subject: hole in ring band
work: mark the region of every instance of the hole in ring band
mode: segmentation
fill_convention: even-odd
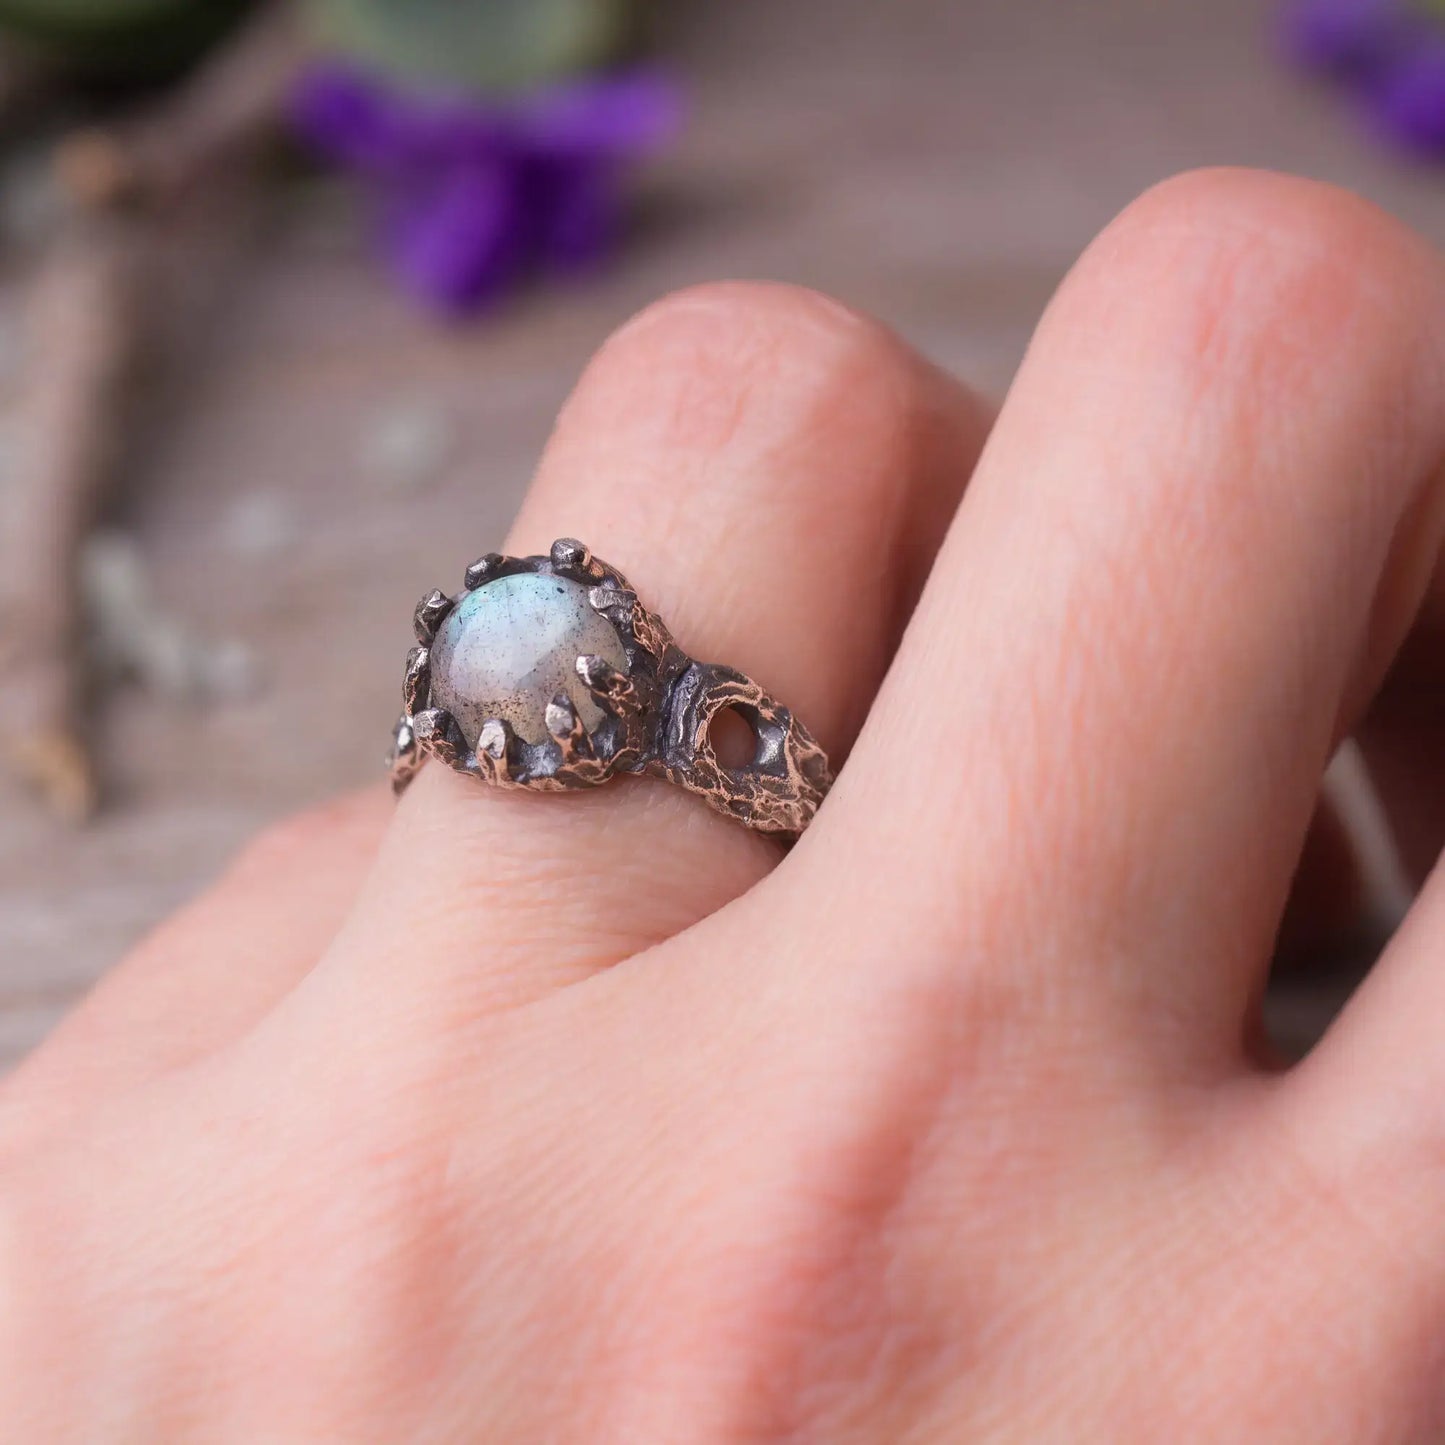
[[[759,742],[756,720],[748,715],[750,710],[734,705],[720,709],[713,717],[708,725],[708,742],[720,766],[728,771],[740,772],[755,766],[758,760]]]

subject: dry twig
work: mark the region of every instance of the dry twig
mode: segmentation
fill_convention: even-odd
[[[275,133],[286,93],[306,56],[303,32],[294,4],[275,0],[181,85],[136,114],[109,127],[79,132],[61,147],[57,163],[65,186],[83,203],[98,207],[135,199],[152,206],[166,206],[220,168],[246,161],[259,143]]]
[[[78,818],[90,813],[97,793],[81,730],[83,635],[77,559],[107,481],[118,438],[121,392],[134,355],[137,243],[131,223],[90,218],[70,226],[51,248],[33,288],[30,309],[31,364],[25,398],[21,472],[13,497],[0,566],[0,661],[3,677],[4,748],[12,765],[64,816]]]
[[[170,208],[202,179],[237,167],[275,126],[282,98],[304,55],[293,4],[278,0],[185,83],[135,116],[107,130],[81,132],[60,145],[56,175],[73,202],[41,265],[32,298],[32,348],[25,416],[28,436],[8,527],[0,542],[0,717],[7,760],[63,816],[80,819],[93,810],[98,793],[83,736],[84,636],[79,558],[126,432],[125,382],[142,344],[141,282]]]

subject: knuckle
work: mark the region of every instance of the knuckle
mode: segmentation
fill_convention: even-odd
[[[1090,248],[1061,293],[1059,309],[1096,338],[1106,324],[1114,345],[1145,346],[1167,367],[1172,361],[1190,368],[1196,384],[1216,377],[1276,398],[1281,387],[1326,389],[1365,369],[1387,368],[1393,378],[1420,355],[1400,342],[1427,337],[1421,323],[1423,291],[1432,291],[1439,307],[1439,264],[1422,240],[1372,205],[1342,190],[1312,181],[1261,172],[1219,169],[1185,173],[1158,184],[1125,210]]]
[[[603,348],[599,358],[608,362],[640,353],[648,355],[678,344],[722,360],[751,359],[782,349],[796,348],[828,355],[883,343],[889,333],[879,324],[814,289],[789,284],[761,282],[713,282],[682,288],[650,304],[616,331]]]
[[[1445,275],[1426,242],[1366,202],[1330,186],[1284,176],[1240,170],[1209,170],[1173,177],[1144,194],[1104,230],[1064,283],[1040,329],[1040,351],[1055,374],[1067,374],[1072,404],[1090,417],[1133,419],[1132,431],[1095,429],[1114,508],[1099,515],[1130,517],[1131,535],[1208,536],[1211,567],[1237,566],[1243,582],[1266,527],[1308,517],[1291,535],[1348,538],[1352,548],[1368,546],[1361,521],[1391,517],[1393,489],[1421,472],[1435,393],[1445,377],[1439,326]],[[1153,602],[1178,594],[1179,549],[1169,546],[1143,567],[1130,549],[1113,593],[1127,606],[1145,584]],[[1366,462],[1361,437],[1380,439]],[[1361,456],[1353,468],[1338,459]]]
[[[760,283],[713,283],[673,293],[645,309],[609,338],[583,376],[558,430],[590,431],[600,418],[638,420],[650,429],[656,442],[704,454],[724,448],[765,449],[828,415],[834,424],[854,411],[892,402],[901,390],[888,379],[907,377],[912,365],[908,352],[887,329],[819,293],[795,286]]]
[[[1417,245],[1408,229],[1373,204],[1340,187],[1302,177],[1242,168],[1216,167],[1182,172],[1151,186],[1117,218],[1116,227],[1145,229],[1159,223],[1198,227],[1206,237],[1221,230],[1243,229],[1257,239],[1268,234],[1284,245],[1306,248],[1315,243],[1362,250],[1378,243]]]

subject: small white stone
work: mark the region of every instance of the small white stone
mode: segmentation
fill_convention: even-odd
[[[575,670],[577,657],[598,654],[622,672],[628,667],[617,630],[591,607],[585,586],[559,576],[524,573],[491,581],[463,598],[444,621],[431,650],[431,704],[452,714],[469,747],[475,747],[483,722],[494,716],[509,723],[519,737],[534,743],[547,740],[546,707],[560,691],[570,696],[585,727],[594,728],[603,716]]]

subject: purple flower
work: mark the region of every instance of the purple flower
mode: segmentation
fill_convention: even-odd
[[[1417,154],[1445,157],[1445,16],[1430,11],[1425,0],[1292,0],[1280,14],[1280,39],[1285,52],[1302,66],[1334,77],[1353,88],[1366,107],[1375,128],[1394,144]]]
[[[1279,31],[1282,50],[1304,68],[1345,77],[1358,76],[1373,71],[1392,57],[1416,23],[1407,0],[1293,0],[1281,13]]]
[[[446,312],[459,313],[489,301],[533,266],[572,270],[591,266],[611,253],[621,226],[620,176],[625,164],[656,149],[675,132],[680,118],[679,97],[671,83],[651,72],[636,72],[559,87],[513,101],[490,101],[464,96],[434,96],[399,90],[348,66],[328,64],[311,69],[294,94],[291,110],[295,130],[319,154],[365,178],[382,199],[382,240],[393,268],[407,289]]]
[[[1427,156],[1445,157],[1445,29],[1405,55],[1376,79],[1370,88],[1371,107],[1376,121],[1384,134],[1407,150]]]

